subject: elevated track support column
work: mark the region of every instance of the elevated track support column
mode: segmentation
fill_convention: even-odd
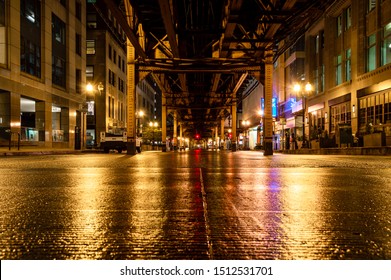
[[[174,121],[173,136],[173,148],[175,152],[177,149],[178,144],[177,133],[177,128],[178,124],[177,117],[177,111],[175,110],[173,114]]]
[[[135,49],[128,38],[127,41],[127,73],[128,71],[127,80],[127,111],[128,109],[127,116],[127,155],[135,155],[136,153],[136,120],[135,111],[136,89],[136,65],[134,64],[135,56]]]
[[[162,152],[166,152],[167,150],[166,146],[167,136],[167,101],[165,96],[167,95],[163,94],[162,99],[162,127],[161,125],[162,133]]]
[[[231,106],[232,124],[232,134],[231,147],[231,151],[237,151],[237,128],[236,130],[237,123],[236,125],[237,119],[237,106],[236,101],[234,101],[232,106]]]
[[[224,149],[224,145],[223,147],[222,144],[225,139],[225,130],[224,132],[225,119],[223,118],[221,118],[220,125],[221,134],[220,138],[220,142],[219,144],[221,149]]]
[[[265,91],[264,100],[265,104],[264,115],[264,122],[263,126],[264,134],[264,156],[273,155],[273,128],[272,105],[272,99],[273,95],[272,90],[272,85],[273,63],[273,51],[270,50],[265,53]]]

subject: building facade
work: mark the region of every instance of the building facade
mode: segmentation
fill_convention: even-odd
[[[116,134],[121,134],[126,131],[126,91],[127,87],[126,62],[126,38],[125,33],[112,15],[110,10],[101,2],[94,4],[87,4],[87,37],[86,42],[87,54],[86,77],[90,89],[87,93],[87,146],[98,146],[100,142],[100,132]]]
[[[8,144],[9,140],[14,141],[20,140],[20,144],[54,148],[72,148],[81,149],[84,142],[83,114],[81,106],[85,99],[85,93],[84,89],[86,56],[85,45],[86,32],[85,1],[77,1],[1,0],[0,5],[0,145]]]
[[[297,44],[303,43],[304,48],[299,48],[295,45],[296,52],[292,53],[291,48],[276,61],[274,75],[274,90],[279,99],[279,118],[276,124],[278,130],[274,132],[280,134],[295,133],[298,137],[303,135],[303,128],[308,139],[313,140],[312,148],[318,148],[322,143],[324,147],[338,147],[343,144],[341,138],[342,128],[347,128],[352,135],[351,139],[356,142],[351,144],[364,146],[363,136],[377,132],[382,135],[382,145],[391,145],[391,0],[359,0],[357,1],[337,1],[333,6],[328,8],[323,17],[307,31]],[[294,83],[311,84],[313,89],[309,92],[294,92]],[[318,140],[325,137],[329,138],[327,142]]]

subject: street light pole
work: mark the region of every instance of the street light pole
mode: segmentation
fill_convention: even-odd
[[[98,133],[97,130],[98,125],[97,124],[97,100],[96,89],[99,93],[99,97],[100,95],[101,97],[104,90],[104,86],[102,82],[98,82],[100,83],[98,85],[94,85],[90,83],[89,82],[86,86],[86,90],[89,94],[93,96],[93,103],[94,103],[93,107],[93,111],[92,113],[93,117],[92,122],[93,120],[94,130],[94,135],[93,142],[94,142],[93,146],[96,146],[97,144]],[[86,132],[88,124],[88,121],[85,126],[84,131]]]
[[[142,123],[142,119],[144,115],[144,112],[140,110],[141,111],[136,112],[136,120],[137,124],[136,129],[137,129],[136,134],[137,137],[140,137],[142,133],[142,128],[143,124]]]
[[[152,120],[149,124],[149,125],[152,130],[152,151],[154,148],[154,139],[155,141],[154,137],[155,138],[154,136],[155,130],[158,126],[158,123],[156,122],[152,122]]]
[[[303,142],[302,147],[310,148],[306,139],[305,126],[306,115],[307,111],[306,100],[307,96],[312,90],[312,86],[308,81],[303,90],[301,85],[297,83],[294,86],[294,92],[296,92],[296,95],[300,93],[302,99],[303,111],[302,121],[303,131]]]

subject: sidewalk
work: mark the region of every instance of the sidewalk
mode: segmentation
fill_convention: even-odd
[[[21,146],[19,151],[17,147],[11,147],[11,151],[8,147],[0,147],[0,157],[3,156],[18,156],[37,155],[41,155],[62,154],[75,154],[83,152],[82,150],[66,149],[51,148],[37,147],[25,147]]]
[[[278,152],[286,154],[302,154],[325,155],[391,155],[391,146],[385,146],[383,147],[355,147],[333,148],[310,149],[306,148],[293,150],[283,150]]]

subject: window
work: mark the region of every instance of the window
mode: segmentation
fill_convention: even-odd
[[[113,97],[108,96],[108,117],[113,118],[114,118],[114,110],[115,112],[114,107],[115,101]]]
[[[116,65],[116,62],[117,54],[115,50],[114,49],[113,56],[113,61]]]
[[[52,141],[55,142],[59,142],[68,141],[69,132],[69,123],[60,121],[63,119],[67,119],[69,116],[69,109],[64,107],[60,107],[53,104],[52,107]]]
[[[318,54],[320,50],[320,35],[318,34],[315,39],[315,53]]]
[[[95,40],[88,40],[86,41],[87,51],[87,55],[94,55],[96,53],[95,46]]]
[[[387,92],[384,97],[385,101],[384,106],[384,121],[386,124],[390,124],[391,122],[391,92]]]
[[[65,34],[66,30],[65,23],[59,18],[54,14],[52,14],[52,83],[65,88],[66,82],[66,38]]]
[[[21,36],[21,55],[20,59],[21,65],[21,71],[37,77],[41,77],[41,53],[40,46],[31,41],[23,36]]]
[[[350,112],[351,105],[350,101],[344,103],[338,104],[330,108],[331,118],[331,132],[334,132],[338,124],[344,123],[349,124],[351,123],[351,110]]]
[[[90,65],[87,65],[86,68],[86,78],[89,79],[93,79],[94,77],[94,66]]]
[[[124,92],[124,81],[120,78],[118,78],[118,89],[122,92]]]
[[[108,74],[109,78],[108,76],[109,84],[110,84],[114,86],[115,86],[115,73],[109,69],[108,72]]]
[[[108,96],[108,111],[107,109],[108,113],[108,117],[111,117],[111,96]]]
[[[367,41],[367,72],[372,71],[376,69],[376,34],[371,34],[373,35],[368,36]]]
[[[20,2],[21,8],[21,17],[25,19],[31,23],[31,24],[39,26],[40,25],[41,5],[39,0],[23,0]]]
[[[337,35],[338,37],[341,36],[342,32],[342,14],[338,16],[337,19]]]
[[[65,88],[65,77],[66,72],[65,65],[65,60],[59,57],[57,57],[53,55],[52,60],[52,80],[53,84],[58,85]]]
[[[66,0],[59,0],[59,2],[60,2],[62,6],[66,7]]]
[[[348,30],[351,26],[351,7],[349,7],[344,11],[345,17],[345,30]]]
[[[21,71],[32,75],[37,77],[41,77],[41,32],[40,28],[41,16],[41,2],[37,0],[21,0],[20,5],[21,13],[20,22],[21,26],[20,39],[20,63]]]
[[[115,101],[113,97],[112,99],[112,104],[111,108],[112,106],[111,110],[112,109],[111,115],[114,119],[115,115],[114,117],[115,107],[114,108]]]
[[[384,65],[391,63],[391,23],[390,21],[383,29],[383,39],[381,53],[381,64]]]
[[[376,0],[367,0],[368,2],[368,7],[367,5],[368,11],[368,13],[375,9],[376,7]]]
[[[351,49],[349,49],[345,51],[345,75],[346,81],[350,81],[351,79]]]
[[[111,61],[112,58],[112,47],[109,43],[108,52],[108,56]]]
[[[81,38],[81,34],[76,33],[76,47],[75,45],[76,51],[76,55],[77,53],[80,57],[81,55],[81,44],[82,46]]]
[[[5,26],[5,0],[0,0],[0,26]]]
[[[75,8],[76,18],[80,20],[81,20],[82,9],[81,2],[77,1],[75,3]]]
[[[88,14],[87,15],[87,27],[91,29],[96,29],[97,27],[97,23],[96,14],[94,13],[90,13]]]
[[[372,130],[383,130],[384,124],[391,125],[391,92],[388,91],[375,95],[368,96],[360,99],[359,102],[360,106],[359,115],[359,127],[361,132],[368,132]]]
[[[338,85],[342,83],[342,55],[338,55],[336,58],[336,72],[335,70],[336,76],[336,85]]]
[[[59,43],[65,45],[65,23],[55,15],[53,13],[52,18],[52,35],[55,40]]]

